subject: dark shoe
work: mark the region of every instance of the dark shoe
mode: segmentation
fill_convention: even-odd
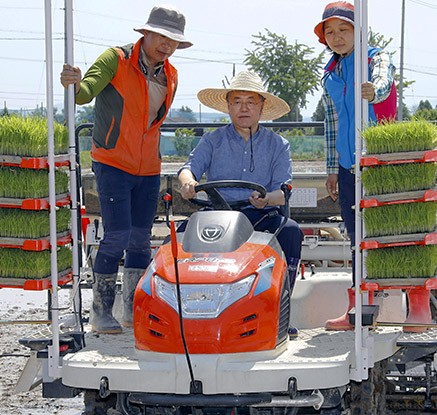
[[[288,329],[288,335],[290,340],[293,340],[297,338],[298,336],[298,329],[296,327],[290,326]]]

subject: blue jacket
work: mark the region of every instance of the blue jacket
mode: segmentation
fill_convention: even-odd
[[[354,51],[337,63],[333,56],[325,68],[325,74],[323,78],[323,85],[330,96],[334,105],[338,120],[337,132],[335,142],[335,147],[337,151],[339,164],[349,170],[355,163],[355,101],[354,78]],[[382,102],[375,104],[369,104],[369,125],[383,119],[394,119],[396,115],[396,88],[393,81],[391,88],[387,91],[388,97]],[[369,47],[369,80],[371,79],[370,66],[370,62],[374,55],[382,49]],[[334,70],[339,63],[342,71]]]

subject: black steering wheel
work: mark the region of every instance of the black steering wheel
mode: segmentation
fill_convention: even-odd
[[[194,189],[197,192],[203,191],[209,196],[209,200],[198,199],[198,198],[189,199],[191,202],[199,206],[214,208],[214,210],[237,210],[250,204],[249,200],[243,200],[228,202],[226,201],[217,189],[222,188],[237,188],[254,190],[259,192],[261,197],[265,198],[267,192],[264,186],[258,184],[253,182],[238,180],[223,180],[219,181],[212,181],[197,185]]]

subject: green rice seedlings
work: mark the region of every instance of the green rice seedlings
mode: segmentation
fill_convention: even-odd
[[[16,167],[0,166],[0,197],[6,198],[27,199],[45,198],[49,196],[49,191],[48,170],[42,170],[24,169]],[[68,193],[69,189],[69,176],[66,170],[57,169],[55,172],[55,190],[56,194],[61,194]]]
[[[6,238],[16,238],[35,239],[45,237],[50,235],[50,230],[49,211],[32,211],[17,209],[12,209],[0,208],[0,236]],[[70,219],[70,210],[68,207],[58,208],[56,215],[56,221],[57,233],[64,232],[69,229]]]
[[[388,205],[365,209],[363,214],[366,233],[368,237],[372,237],[416,233],[432,232],[436,226],[437,202],[421,202],[419,203],[408,203]]]
[[[428,278],[436,276],[437,268],[437,245],[415,246],[397,247],[369,250],[365,262],[367,273],[367,278],[371,279],[412,278]]]
[[[361,176],[364,189],[367,195],[375,195],[397,193],[420,190],[426,190],[431,188],[436,184],[437,167],[437,163],[404,163],[406,164],[391,165],[370,167],[364,169]]]
[[[51,275],[51,256],[49,250],[38,252],[28,251],[24,251],[20,249],[6,249],[0,249],[0,261],[1,265],[0,270],[0,277],[32,279],[39,279],[47,277]],[[58,271],[60,272],[71,268],[72,260],[72,253],[70,247],[59,247],[57,251]]]
[[[12,155],[26,157],[43,157],[48,155],[48,136],[47,119],[38,117],[28,117],[9,116],[5,117],[0,117],[0,154],[5,155]],[[55,154],[61,154],[68,153],[69,140],[67,127],[55,122],[54,129],[54,148]]]
[[[69,150],[69,133],[67,127],[59,123],[55,122],[54,125],[54,153],[57,154],[68,154]]]
[[[437,146],[437,126],[424,120],[414,120],[407,122],[379,124],[368,128],[363,131],[362,135],[366,143],[366,149],[368,154],[377,154],[399,152],[419,151],[432,150]]]

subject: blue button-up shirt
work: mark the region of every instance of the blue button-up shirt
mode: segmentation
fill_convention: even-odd
[[[289,144],[286,140],[276,133],[261,125],[252,138],[252,147],[249,139],[247,143],[237,132],[232,123],[204,135],[197,146],[191,153],[188,160],[181,169],[189,169],[198,182],[205,173],[207,181],[226,180],[240,180],[253,182],[264,186],[268,193],[280,189],[282,183],[292,180],[292,172]],[[220,190],[227,201],[247,200],[253,190],[241,189],[224,189]]]

